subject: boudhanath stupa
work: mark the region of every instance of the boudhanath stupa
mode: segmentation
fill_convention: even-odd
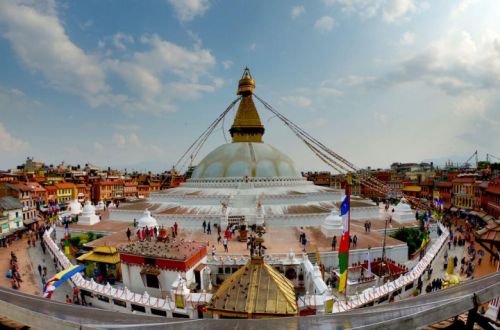
[[[241,98],[233,123],[229,131],[233,142],[221,145],[204,157],[195,168],[192,177],[178,187],[153,193],[146,201],[122,204],[117,208],[109,209],[111,220],[131,221],[141,218],[146,209],[157,219],[159,225],[171,226],[176,222],[183,228],[200,228],[202,221],[220,225],[224,228],[234,223],[251,225],[265,223],[266,226],[321,226],[327,220],[326,227],[329,234],[341,231],[342,225],[331,221],[339,221],[340,217],[328,217],[333,209],[337,208],[344,195],[343,190],[315,185],[301,176],[292,159],[273,146],[264,142],[263,138],[265,130],[253,100],[253,92],[256,84],[247,67],[238,85],[237,93]],[[381,217],[378,207],[369,201],[353,198],[357,202],[352,204],[351,219],[376,219]]]

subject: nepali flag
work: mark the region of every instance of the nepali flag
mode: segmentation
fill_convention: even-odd
[[[350,210],[349,199],[347,195],[341,205],[340,211],[343,225],[343,233],[340,239],[339,252],[338,254],[339,258],[339,271],[340,275],[339,288],[339,294],[345,291],[347,284],[348,263],[349,247],[350,244],[349,239],[349,214]]]

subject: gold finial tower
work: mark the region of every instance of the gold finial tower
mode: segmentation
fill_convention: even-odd
[[[239,81],[237,95],[241,95],[241,99],[233,124],[229,130],[233,140],[233,143],[238,142],[255,142],[262,143],[262,137],[265,130],[260,120],[260,118],[252,98],[253,91],[255,88],[255,83],[247,66],[244,70],[242,78]]]

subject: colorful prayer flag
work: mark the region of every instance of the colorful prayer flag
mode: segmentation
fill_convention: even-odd
[[[348,263],[349,247],[349,213],[350,209],[349,204],[349,196],[346,196],[344,200],[341,205],[340,211],[343,224],[343,233],[340,240],[339,251],[339,271],[340,275],[339,288],[339,294],[345,291],[347,284]]]

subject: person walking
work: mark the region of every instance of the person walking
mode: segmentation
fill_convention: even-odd
[[[128,241],[131,241],[131,233],[130,228],[127,228],[126,235],[128,239]]]
[[[332,244],[332,251],[335,251],[337,243],[337,237],[335,236],[333,236],[332,242],[331,246]]]
[[[177,236],[178,232],[178,226],[177,222],[174,222],[173,229],[174,227],[175,236]]]
[[[212,257],[215,257],[216,253],[216,250],[214,245],[212,245]]]
[[[357,237],[356,233],[353,237],[353,246],[356,247],[358,238]]]
[[[228,252],[228,238],[225,236],[223,239],[223,244],[225,253],[226,252]]]
[[[208,221],[206,232],[206,233],[210,235],[211,233],[211,223],[212,222]]]
[[[41,278],[42,275],[42,267],[39,263],[38,267],[38,271]]]
[[[203,228],[203,232],[206,233],[206,229],[207,225],[205,219],[202,224]]]
[[[302,242],[303,248],[303,252],[306,252],[307,240],[306,235],[304,234]]]
[[[44,264],[43,269],[43,274],[46,278],[47,274],[47,268]]]

